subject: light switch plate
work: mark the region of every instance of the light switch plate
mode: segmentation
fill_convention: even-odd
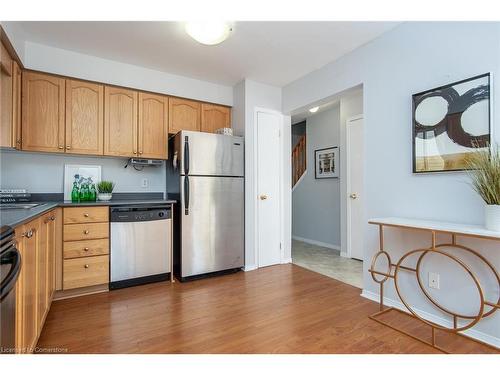
[[[141,181],[141,187],[143,188],[147,188],[149,186],[149,182],[147,178],[143,178]]]

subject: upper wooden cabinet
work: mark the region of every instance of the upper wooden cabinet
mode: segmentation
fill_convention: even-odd
[[[67,153],[95,155],[103,155],[104,109],[104,89],[103,85],[96,84],[82,81],[68,79],[66,82],[66,121],[65,148]]]
[[[168,126],[168,97],[160,95],[150,94],[141,92],[139,95],[139,117],[138,140],[138,151],[139,157],[158,159],[166,159],[168,154],[167,152]]]
[[[105,99],[104,122],[104,155],[115,156],[137,156],[137,122],[138,92],[126,89],[106,86],[104,92]]]
[[[21,103],[22,99],[22,72],[20,67],[17,62],[13,59],[13,90],[12,97],[13,101],[12,106],[12,127],[13,131],[12,138],[12,147],[15,147],[17,149],[21,149],[22,143],[22,136],[21,111],[22,107]]]
[[[13,117],[12,119],[13,111],[13,61],[4,45],[0,42],[0,123],[0,146],[5,147],[13,147]]]
[[[65,151],[64,123],[65,117],[65,79],[49,75],[32,72],[23,73],[22,86],[22,149],[30,151],[40,151],[61,152]]]
[[[176,133],[182,130],[200,131],[201,127],[201,103],[195,101],[177,98],[169,98],[169,133]]]
[[[220,128],[227,128],[231,127],[231,109],[228,107],[204,103],[201,106],[201,131],[206,132],[215,133],[216,130]]]

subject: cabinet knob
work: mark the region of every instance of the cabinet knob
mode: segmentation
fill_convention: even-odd
[[[86,251],[89,251],[89,249],[90,248],[86,247],[85,246],[84,251],[88,252]]]
[[[89,234],[89,230],[84,230],[83,233],[85,234]]]
[[[90,265],[86,264],[85,263],[84,268],[88,269],[86,268],[89,268],[89,266]]]
[[[69,150],[72,148],[70,146],[66,146],[66,149]]]
[[[138,151],[140,152],[138,153],[142,155],[144,153],[142,151]]]
[[[137,151],[133,151],[134,154],[137,154]]]
[[[89,217],[89,214],[88,213],[84,213],[84,217]]]
[[[260,195],[259,199],[260,197],[260,200],[265,200],[269,197],[266,195]]]
[[[56,220],[55,219],[55,216],[51,216],[50,219],[52,221]]]
[[[62,146],[57,147],[60,149],[64,149],[64,147]]]

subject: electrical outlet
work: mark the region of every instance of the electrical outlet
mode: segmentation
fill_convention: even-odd
[[[440,275],[436,273],[430,272],[429,273],[429,287],[435,289],[440,289]]]
[[[143,188],[147,188],[149,186],[149,182],[147,178],[143,178],[141,182],[141,187]]]

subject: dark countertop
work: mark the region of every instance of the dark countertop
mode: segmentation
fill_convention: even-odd
[[[74,203],[70,201],[38,202],[28,202],[31,203],[42,203],[38,206],[30,209],[14,209],[0,210],[0,222],[1,226],[7,225],[14,228],[15,227],[23,224],[57,207],[70,207],[93,206],[109,206],[132,205],[145,205],[168,204],[174,204],[178,201],[171,199],[135,199],[128,200],[116,199],[118,200],[104,201],[88,202]]]

